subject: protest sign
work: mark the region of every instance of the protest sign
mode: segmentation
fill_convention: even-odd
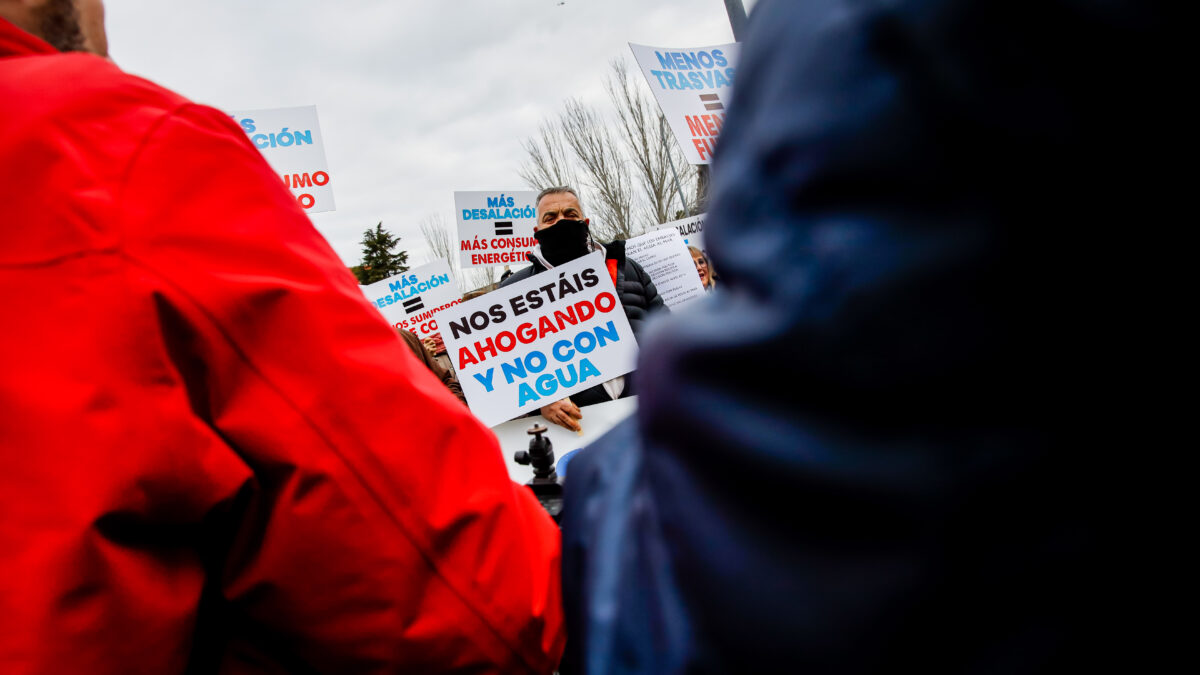
[[[315,106],[231,112],[233,117],[295,196],[301,207],[311,213],[335,210],[331,181]]]
[[[728,104],[741,46],[737,43],[705,47],[676,49],[630,44],[634,56],[648,83],[681,148],[691,164],[710,164],[715,142],[725,118],[725,108]]]
[[[534,232],[536,211],[534,202],[538,192],[530,191],[495,192],[491,191],[456,191],[454,195],[461,264],[463,268],[525,263],[527,253],[536,243]]]
[[[492,426],[634,370],[638,347],[602,255],[594,253],[441,311],[435,314],[470,408],[486,425]]]
[[[656,226],[656,230],[674,229],[679,232],[685,245],[696,247],[707,255],[703,232],[707,214],[702,213],[691,217],[669,222]]]
[[[444,260],[439,259],[427,264],[360,288],[367,298],[395,328],[410,331],[422,338],[431,337],[440,331],[433,314],[438,311],[460,303],[462,295],[450,272],[449,264]]]
[[[692,257],[677,230],[673,228],[656,230],[626,241],[626,255],[640,265],[650,276],[660,295],[669,308],[677,309],[691,301],[705,296],[705,291]]]

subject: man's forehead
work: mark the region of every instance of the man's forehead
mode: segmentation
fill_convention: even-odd
[[[553,193],[545,196],[538,202],[537,209],[539,212],[550,211],[561,211],[570,208],[581,210],[577,197],[573,194],[564,192],[565,193]]]

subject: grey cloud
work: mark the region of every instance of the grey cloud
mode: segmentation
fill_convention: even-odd
[[[668,46],[695,46],[733,41],[722,0],[666,0],[652,4],[633,0],[565,0],[444,0],[440,2],[355,1],[209,0],[203,3],[156,0],[107,0],[108,27],[114,59],[124,67],[194,99],[227,110],[317,105],[334,185],[338,211],[313,215],[313,221],[348,266],[357,263],[360,233],[380,221],[399,236],[412,261],[422,261],[426,252],[416,223],[427,214],[440,213],[452,222],[454,190],[519,189],[520,144],[569,97],[603,101],[602,81],[612,58],[629,58],[628,42]]]

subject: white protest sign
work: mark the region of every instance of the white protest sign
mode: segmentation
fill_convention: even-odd
[[[707,214],[702,213],[691,217],[669,222],[656,226],[656,230],[674,229],[679,232],[685,245],[693,246],[702,251],[707,256],[703,232]]]
[[[439,312],[435,316],[471,411],[488,426],[493,426],[629,372],[636,367],[637,345],[601,253],[593,253]]]
[[[538,192],[530,191],[501,192],[497,191],[456,191],[454,195],[459,241],[461,267],[466,268],[525,263],[527,252],[535,245],[534,228],[536,221],[535,201]]]
[[[669,308],[675,309],[689,302],[705,296],[705,291],[691,255],[678,232],[673,228],[659,229],[626,241],[626,255],[638,263],[650,276],[661,297]]]
[[[532,426],[541,423],[547,430],[542,436],[552,443],[555,456],[555,466],[560,476],[564,476],[566,467],[572,453],[589,445],[597,440],[613,427],[636,412],[638,396],[630,396],[580,407],[584,418],[578,421],[582,430],[577,433],[549,421],[541,416],[514,419],[491,427],[498,440],[512,480],[524,484],[533,477],[533,470],[530,466],[517,464],[514,458],[516,452],[528,449],[532,436],[527,433]]]
[[[433,316],[436,311],[460,304],[462,295],[450,272],[449,264],[444,260],[439,259],[427,264],[360,288],[367,298],[395,328],[408,330],[423,338],[430,337],[439,332],[439,327]]]
[[[241,111],[230,113],[295,196],[302,208],[311,213],[330,211],[335,209],[330,176],[315,106]]]
[[[708,164],[711,160],[714,144],[725,119],[725,108],[728,104],[741,45],[734,43],[705,47],[675,49],[630,44],[631,50],[680,146],[691,164]]]

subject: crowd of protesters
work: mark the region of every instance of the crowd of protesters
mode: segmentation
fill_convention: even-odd
[[[691,252],[707,295],[695,311],[667,312],[645,270],[624,255],[623,242],[594,242],[576,191],[551,185],[538,197],[534,264],[503,279],[506,286],[593,251],[603,252],[640,347],[637,371],[540,409],[547,420],[573,429],[581,404],[638,394],[638,413],[572,457],[560,529],[527,488],[510,480],[495,437],[465,406],[460,385],[416,336],[399,339],[230,116],[124,72],[108,58],[101,0],[0,0],[0,292],[7,301],[0,338],[0,511],[0,670],[7,673],[398,672],[665,673],[702,672],[1062,672],[1118,668],[1137,643],[1126,639],[1125,588],[1140,575],[1113,573],[1110,560],[1128,541],[1112,506],[1121,479],[1101,448],[1135,450],[1126,354],[1147,354],[1140,302],[1151,294],[1146,236],[1109,234],[1171,222],[1176,196],[1165,156],[1177,131],[1165,93],[1176,84],[1168,28],[1181,23],[1156,3],[866,2],[761,0],[754,9],[715,159],[705,249]],[[746,357],[773,363],[765,378]]]

